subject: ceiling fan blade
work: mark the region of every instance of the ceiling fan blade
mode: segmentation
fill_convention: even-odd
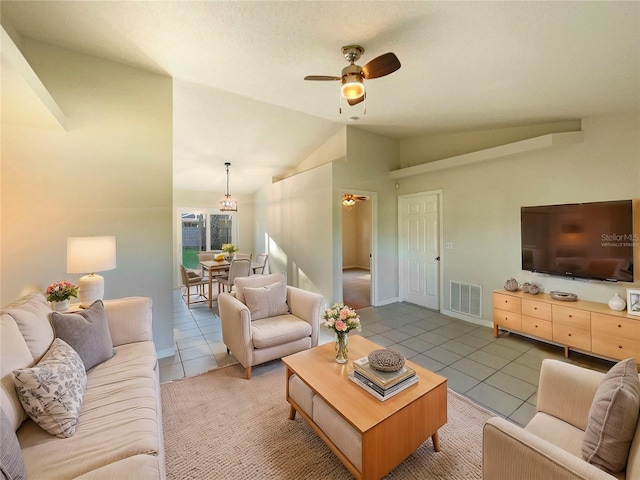
[[[358,98],[354,99],[347,99],[348,104],[351,106],[352,106],[356,105],[364,100],[366,96],[366,92],[365,94]]]
[[[341,80],[341,77],[332,76],[314,75],[309,75],[304,78],[304,80],[321,81],[326,81]]]
[[[401,67],[400,61],[394,53],[390,52],[375,58],[362,67],[362,72],[365,79],[369,79],[378,78],[394,72]]]

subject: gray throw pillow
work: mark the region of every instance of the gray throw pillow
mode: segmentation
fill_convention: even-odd
[[[0,470],[3,479],[12,480],[22,480],[26,479],[26,470],[21,449],[11,423],[4,411],[0,410],[1,414],[0,433]]]
[[[56,337],[62,339],[76,351],[82,360],[87,371],[112,357],[114,353],[108,323],[104,309],[104,305],[101,300],[97,300],[91,306],[86,309],[71,313],[52,312],[52,322]]]
[[[634,436],[640,408],[640,384],[635,359],[631,358],[619,362],[611,368],[600,383],[591,406],[582,445],[582,456],[588,462],[600,468],[613,473],[622,471],[626,468],[630,446]]]
[[[245,303],[251,312],[251,321],[289,313],[289,308],[286,302],[287,286],[284,280],[262,287],[253,288],[245,287],[243,290]]]

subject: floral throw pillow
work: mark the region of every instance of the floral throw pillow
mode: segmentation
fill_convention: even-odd
[[[63,340],[56,338],[47,352],[34,367],[13,370],[16,391],[22,405],[29,417],[48,433],[64,438],[74,435],[80,413],[83,396],[86,388],[87,380],[84,364],[78,354]]]

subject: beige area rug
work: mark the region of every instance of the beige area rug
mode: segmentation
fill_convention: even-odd
[[[161,385],[167,476],[169,480],[188,479],[300,479],[345,480],[353,478],[349,472],[298,414],[294,421],[288,420],[289,405],[285,398],[285,370],[280,360],[253,368],[251,381],[243,378],[244,369],[236,365]],[[434,452],[430,438],[406,460],[387,475],[384,479],[481,479],[482,426],[492,413],[449,390],[448,399],[448,423],[439,431],[441,452]]]

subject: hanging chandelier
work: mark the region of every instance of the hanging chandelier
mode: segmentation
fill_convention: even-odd
[[[228,162],[225,163],[227,180],[226,187],[226,194],[224,198],[219,202],[220,207],[220,211],[225,212],[237,212],[237,201],[232,198],[229,193],[229,168],[231,164]]]

